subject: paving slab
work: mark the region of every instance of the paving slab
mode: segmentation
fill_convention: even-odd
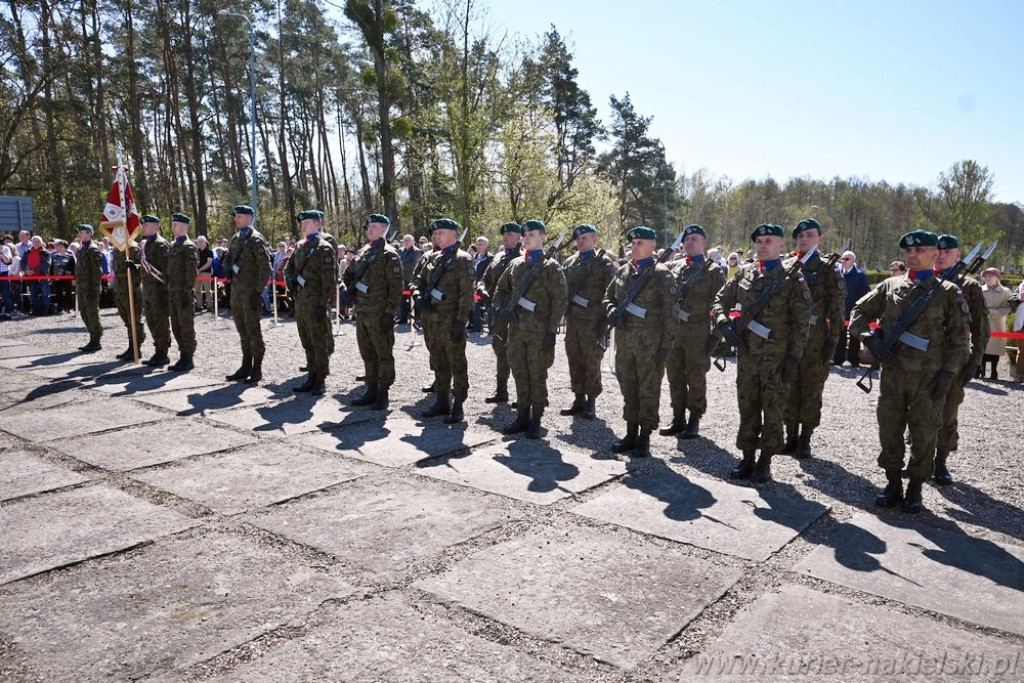
[[[626,473],[626,463],[612,459],[596,459],[589,454],[562,446],[556,449],[544,442],[524,439],[504,442],[485,447],[466,455],[433,460],[419,464],[417,472],[424,475],[542,505],[546,505],[587,490]]]
[[[968,680],[1020,680],[1024,673],[1024,647],[932,620],[790,584],[777,593],[766,594],[741,612],[707,651],[688,660],[678,681],[717,679],[740,682],[834,680],[881,683],[896,680],[922,680],[953,683]]]
[[[47,413],[45,422],[24,420],[4,421],[4,430],[33,442],[49,441],[166,419],[168,415],[141,407],[127,400],[106,398],[87,401],[78,404],[71,409],[59,410]]]
[[[16,345],[4,346],[0,347],[0,359],[4,360],[9,359],[37,356],[41,353],[38,346],[22,344]]]
[[[319,430],[327,430],[373,420],[379,420],[384,416],[384,412],[361,409],[350,409],[331,398],[300,396],[266,406],[217,412],[209,417],[209,419],[270,436],[286,436]]]
[[[229,515],[259,508],[362,476],[370,470],[369,466],[318,454],[306,453],[281,442],[268,442],[224,454],[207,456],[161,469],[133,474],[134,478],[188,499],[199,502],[223,514]]]
[[[69,368],[86,363],[96,361],[91,355],[74,352],[28,356],[22,356],[0,359],[0,367],[8,369],[27,370],[48,367],[58,367]],[[41,353],[37,348],[37,354]]]
[[[115,396],[133,396],[145,393],[152,393],[209,386],[223,383],[222,381],[191,374],[186,374],[167,371],[162,373],[158,371],[139,375],[107,375],[97,378],[88,388]]]
[[[22,445],[23,441],[15,436],[4,432],[0,432],[0,450],[11,448]]]
[[[88,481],[88,478],[58,465],[53,464],[35,454],[25,451],[13,451],[0,454],[0,500],[5,500]]]
[[[126,471],[254,443],[256,439],[251,435],[190,420],[177,420],[173,422],[158,422],[115,432],[82,436],[78,438],[53,442],[50,447],[87,463],[109,470]]]
[[[290,683],[320,683],[324,681],[343,681],[349,683],[435,683],[463,681],[469,683],[519,681],[550,681],[569,682],[582,680],[569,673],[504,646],[471,634],[434,615],[419,613],[396,598],[371,598],[330,609],[324,625],[218,680],[226,682],[269,683],[286,680]]]
[[[883,520],[871,514],[860,513],[843,525],[829,540],[829,546],[818,547],[794,568],[796,572],[944,614],[977,624],[1024,635],[1024,547],[973,538],[957,532],[938,529],[906,516]]]
[[[131,547],[194,526],[197,522],[172,511],[135,498],[119,490],[103,486],[90,486],[42,496],[0,507],[0,537],[5,541],[0,547],[0,584],[66,565]]]
[[[20,398],[13,394],[7,394],[4,398],[6,404],[0,412],[0,420],[7,421],[13,416],[29,414],[34,415],[40,411],[46,410],[58,407],[66,407],[75,402],[88,398],[84,393],[76,390],[58,391],[48,393],[27,391],[22,393]]]
[[[409,418],[389,418],[383,423],[366,423],[333,431],[312,434],[303,439],[303,443],[328,451],[390,467],[406,466],[426,458],[459,452],[496,439],[500,436],[494,432],[473,429],[454,428],[443,425],[423,424]]]
[[[15,646],[28,656],[30,666],[48,680],[72,681],[137,680],[153,673],[167,673],[185,668],[246,642],[267,631],[300,620],[325,600],[350,595],[354,590],[343,581],[301,565],[276,550],[264,548],[234,535],[213,533],[201,538],[177,538],[159,542],[130,557],[102,561],[88,571],[78,570],[56,577],[52,583],[28,587],[0,597],[0,630],[12,638]],[[181,680],[181,676],[171,674],[169,680]]]
[[[252,516],[252,523],[305,545],[314,547],[342,558],[346,564],[380,575],[393,575],[449,546],[463,542],[520,516],[504,509],[500,499],[466,490],[450,491],[435,482],[423,481],[417,483],[395,478],[389,473],[386,478],[366,477],[347,482],[329,494],[296,501]]]
[[[255,386],[242,383],[222,384],[193,389],[162,392],[158,394],[142,394],[134,396],[134,400],[176,411],[180,415],[206,415],[215,411],[266,403],[281,397],[272,391],[260,386]]]
[[[628,527],[641,532],[751,560],[764,561],[798,535],[812,522],[829,510],[825,505],[792,495],[785,495],[773,487],[757,489],[701,477],[687,477],[663,465],[647,472],[630,475],[608,492],[574,509],[575,514]]]
[[[56,380],[71,379],[84,380],[96,378],[102,376],[113,376],[142,375],[156,372],[147,366],[137,365],[116,360],[99,358],[95,357],[86,362],[70,365],[43,366],[29,369],[28,372],[37,377]]]
[[[741,571],[683,554],[682,549],[655,547],[624,534],[580,527],[569,530],[536,529],[523,536],[476,552],[444,574],[417,581],[414,586],[542,638],[557,642],[620,667],[632,668],[648,658],[735,583]]]

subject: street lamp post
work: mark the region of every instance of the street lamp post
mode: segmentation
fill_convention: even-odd
[[[258,205],[258,190],[256,152],[257,147],[256,126],[256,70],[255,47],[255,34],[253,24],[249,17],[243,14],[231,12],[224,9],[217,11],[218,16],[224,17],[231,16],[239,18],[245,21],[249,29],[250,45],[250,78],[251,156],[252,204],[254,212],[254,228],[257,223]]]

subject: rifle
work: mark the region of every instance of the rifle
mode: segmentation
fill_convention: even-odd
[[[746,350],[747,346],[741,335],[748,329],[755,334],[766,339],[771,331],[756,321],[756,317],[766,306],[771,297],[784,286],[787,280],[798,275],[801,269],[816,252],[812,251],[794,262],[782,277],[775,280],[763,291],[750,307],[744,310],[735,326],[736,335],[740,342],[737,352],[741,349]],[[724,372],[726,365],[724,353],[715,356],[714,365],[719,371]]]
[[[828,272],[834,270],[836,264],[840,258],[842,253],[848,250],[851,243],[850,238],[847,238],[839,250],[829,255],[828,259],[825,260],[825,268],[810,274],[807,279],[808,287],[820,277],[822,273]]]
[[[542,270],[544,262],[558,252],[565,236],[563,232],[558,238],[554,245],[548,248],[544,255],[544,259],[539,259],[535,265],[525,274],[507,302],[502,306],[495,310],[495,314],[500,317],[511,319],[515,317],[514,306],[518,305],[520,301],[529,301],[524,299],[525,295],[537,274]],[[533,308],[528,308],[528,310],[533,310]]]
[[[633,300],[637,297],[652,276],[658,263],[664,263],[670,260],[672,256],[678,249],[682,242],[683,236],[681,232],[672,245],[664,249],[657,262],[649,267],[635,279],[623,298],[616,302],[614,313],[610,315],[605,329],[596,342],[607,351],[609,336],[613,329],[617,328],[622,318],[622,312],[632,305]]]
[[[927,349],[927,341],[908,332],[909,328],[925,309],[935,293],[941,289],[941,283],[945,281],[955,282],[964,276],[970,267],[980,267],[985,258],[978,259],[983,243],[978,243],[967,256],[962,258],[946,273],[934,277],[923,294],[918,297],[903,313],[892,330],[881,339],[882,351],[891,352],[899,342],[923,351]],[[873,386],[873,372],[881,366],[879,354],[873,353],[875,359],[855,385],[866,393],[871,393]],[[990,255],[995,246],[994,242],[986,256]]]
[[[568,302],[573,303],[582,288],[586,282],[590,274],[596,266],[595,264],[602,262],[606,253],[605,249],[601,248],[596,251],[594,257],[582,269],[568,294]]]

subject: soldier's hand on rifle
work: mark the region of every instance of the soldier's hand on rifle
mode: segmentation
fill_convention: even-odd
[[[457,343],[465,339],[467,334],[466,329],[467,323],[456,321],[451,328],[451,340],[453,343]]]
[[[429,304],[425,298],[418,295],[414,297],[414,308],[416,312],[417,316],[421,315],[427,312],[429,308]]]
[[[974,379],[979,369],[978,363],[968,362],[960,373],[959,379],[961,386],[966,387],[972,379]]]
[[[553,332],[547,332],[544,337],[543,344],[543,349],[554,349],[556,345],[556,334]]]
[[[618,308],[613,306],[614,307],[609,308],[607,316],[607,322],[609,326],[613,327],[617,327],[622,317],[622,313]]]
[[[863,338],[863,342],[865,346],[871,353],[877,362],[896,362],[896,356],[893,351],[885,346],[883,339],[883,333],[879,330]]]
[[[798,366],[798,358],[792,354],[787,354],[784,359],[781,368],[781,376],[783,384],[791,384],[796,378]]]
[[[729,345],[738,349],[743,346],[743,340],[732,321],[728,321],[720,324],[719,331],[722,336]]]
[[[930,393],[932,400],[937,403],[941,401],[945,398],[952,386],[954,379],[954,373],[947,371],[941,371],[928,383],[927,388]]]

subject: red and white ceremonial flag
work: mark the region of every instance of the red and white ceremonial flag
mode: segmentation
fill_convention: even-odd
[[[100,229],[118,249],[125,251],[137,236],[140,229],[140,218],[132,189],[126,175],[126,168],[121,164],[119,155],[117,171],[117,175],[110,189],[100,223]]]

